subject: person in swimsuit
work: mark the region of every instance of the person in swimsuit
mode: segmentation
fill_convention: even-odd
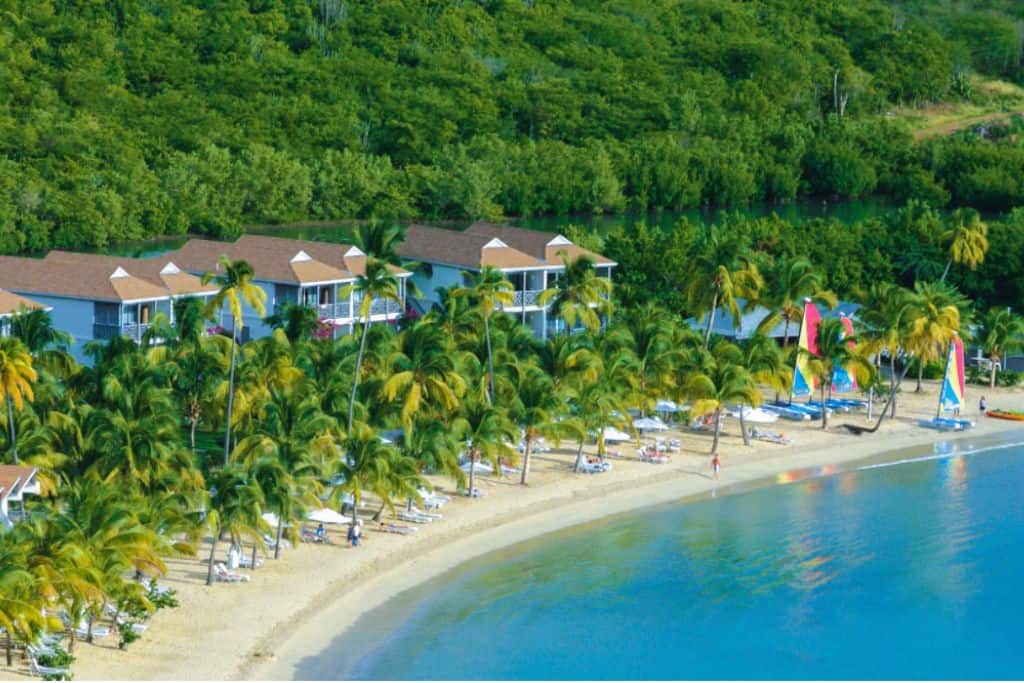
[[[718,481],[719,478],[719,473],[721,465],[720,459],[718,453],[716,452],[712,454],[711,466],[713,471],[713,478]]]

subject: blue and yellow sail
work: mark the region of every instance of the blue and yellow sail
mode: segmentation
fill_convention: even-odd
[[[837,393],[856,391],[857,387],[856,376],[853,367],[844,367],[836,364],[833,372],[832,383],[832,392]],[[854,334],[853,324],[851,319],[845,315],[841,315],[841,319],[844,329],[841,338],[852,338]],[[853,346],[854,342],[850,341],[847,346]]]
[[[818,347],[817,340],[818,326],[820,322],[820,315],[816,307],[810,300],[805,300],[805,305],[801,323],[799,342],[799,348],[812,354],[817,354]],[[817,378],[810,370],[807,354],[797,353],[792,394],[797,397],[810,396],[818,387]]]
[[[954,336],[950,343],[945,374],[940,399],[940,409],[949,412],[959,410],[964,405],[965,387],[965,371],[964,350],[962,342],[959,336]]]

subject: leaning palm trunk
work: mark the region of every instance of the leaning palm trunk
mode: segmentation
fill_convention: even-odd
[[[234,380],[236,361],[236,337],[237,331],[233,328],[232,335],[229,375],[229,386],[226,419],[226,431],[224,449],[224,465],[227,466],[229,460],[231,437],[231,429],[233,406]]]
[[[749,436],[746,429],[745,424],[744,411],[745,405],[742,401],[739,405],[739,420],[744,446],[750,446]]]
[[[351,434],[353,425],[354,415],[354,410],[359,379],[359,375],[361,367],[369,325],[369,319],[364,324],[361,336],[360,345],[358,350],[349,405],[347,425],[348,434]]]
[[[890,399],[889,401],[891,413],[890,417],[895,419],[896,413],[896,391],[898,384],[896,379],[895,362],[895,352],[890,352]],[[903,374],[905,375],[910,363],[905,366]],[[885,411],[883,407],[883,416]]]
[[[467,495],[471,500],[473,496],[474,483],[475,477],[475,470],[476,456],[471,451],[470,462],[470,468],[469,475],[468,490]]]
[[[945,267],[941,277],[940,278],[940,282],[944,282],[950,270],[952,263],[952,259],[948,259]]]
[[[579,439],[578,446],[574,468],[574,472],[579,473],[582,464],[584,443],[583,439]]]
[[[490,389],[488,396],[488,402],[492,404],[496,398],[495,381],[495,375],[494,371],[491,338],[489,331],[489,315],[484,316],[485,331],[485,335],[487,350]]]
[[[382,502],[377,512],[372,516],[372,521],[379,522],[381,518],[387,504],[386,502]],[[411,507],[411,503],[412,499],[410,497],[410,509]]]
[[[199,404],[197,400],[191,400],[189,410],[190,434],[190,446],[193,453],[195,453],[196,447],[196,433],[200,412]]]
[[[10,630],[7,630],[6,633],[5,643],[6,661],[6,666],[11,667],[13,663],[12,660],[12,655],[13,645],[12,636]]]
[[[825,378],[820,379],[821,387],[820,391],[821,395],[822,428],[822,429],[827,431],[828,425],[828,412],[826,396],[826,385],[830,385],[830,381],[831,373]]]
[[[714,417],[714,430],[712,448],[712,453],[718,452],[717,451],[720,436],[721,414],[721,406],[715,410]]]
[[[213,581],[214,567],[216,549],[218,540],[221,530],[218,530],[218,532],[213,534],[210,554],[209,559],[208,573],[206,581],[207,586],[212,585]]]
[[[275,560],[279,559],[280,553],[281,543],[283,532],[283,519],[284,515],[283,508],[279,510],[275,538],[275,547],[274,558]]]
[[[718,287],[716,286],[706,327],[704,339],[704,348],[707,349],[709,345],[711,333],[715,318],[718,298]]]
[[[251,560],[250,568],[254,571],[258,567],[256,566],[257,554],[257,541],[254,539],[252,547]]]
[[[998,357],[993,355],[990,359],[990,389],[994,389],[997,375],[997,368],[996,364]],[[13,425],[12,427],[12,435],[13,433]],[[16,459],[16,452],[15,457]]]
[[[785,320],[783,343],[782,350],[783,348],[783,355],[788,347],[790,338],[789,331],[790,320],[788,315],[784,315],[784,322]],[[778,403],[780,396],[780,392],[776,389],[775,396],[775,402]],[[791,402],[792,398],[790,393],[789,401]]]
[[[9,394],[6,398],[9,425],[10,441],[13,456],[13,460],[15,465],[19,464],[19,459],[16,438],[16,430],[13,411],[13,404]]]
[[[526,437],[524,440],[524,456],[522,466],[520,485],[526,485],[527,481],[532,443],[532,438]]]

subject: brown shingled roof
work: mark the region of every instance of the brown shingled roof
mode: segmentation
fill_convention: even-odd
[[[166,255],[142,259],[118,256],[91,254],[83,254],[58,250],[54,250],[47,254],[43,261],[68,262],[76,262],[89,261],[96,264],[101,264],[112,271],[119,266],[134,276],[141,278],[156,286],[165,288],[169,294],[176,295],[209,294],[218,291],[214,284],[203,285],[198,277],[185,271]]]
[[[611,259],[573,244],[557,245],[549,244],[558,238],[568,241],[563,235],[542,231],[506,225],[501,225],[480,221],[470,226],[465,233],[481,236],[495,237],[512,247],[553,265],[561,265],[561,254],[565,254],[572,260],[582,255],[590,256],[598,265],[616,265]]]
[[[233,260],[245,260],[252,266],[257,279],[276,282],[301,284],[352,280],[354,276],[346,270],[321,260],[304,248],[300,241],[268,237],[246,235],[234,243],[195,239],[191,240],[178,250],[167,256],[182,267],[192,271],[217,271],[219,257],[223,255]],[[341,255],[339,251],[337,263],[341,266]]]
[[[46,307],[29,299],[7,291],[0,289],[0,316],[17,312],[23,306],[29,310],[45,310]]]
[[[30,481],[37,471],[37,468],[31,467],[12,465],[0,465],[0,490],[6,492],[2,495],[8,496],[16,493]]]
[[[238,240],[237,244],[242,245],[258,244],[264,248],[287,249],[301,249],[318,261],[347,271],[353,278],[365,274],[365,264],[366,256],[359,248],[349,244],[248,234],[243,236]],[[398,276],[407,276],[412,274],[408,271],[388,263],[388,268]]]
[[[104,301],[128,301],[165,298],[169,295],[165,288],[134,275],[121,266],[111,264],[101,259],[85,258],[56,258],[51,260],[6,256],[0,256],[0,287],[31,296],[35,294]]]
[[[423,261],[461,267],[476,270],[488,265],[504,269],[538,268],[544,265],[541,261],[530,255],[508,246],[490,236],[467,233],[420,225],[410,225],[406,231],[406,239],[396,248],[399,255],[410,260]]]

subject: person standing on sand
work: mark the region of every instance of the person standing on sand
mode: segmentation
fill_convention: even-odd
[[[713,471],[713,478],[718,481],[719,478],[719,473],[721,465],[720,459],[718,453],[716,452],[712,454],[711,466]]]
[[[985,395],[981,395],[979,402],[979,411],[980,415],[984,416],[986,412],[987,406]]]
[[[347,538],[349,547],[358,547],[362,532],[362,521],[357,519],[349,528]]]

